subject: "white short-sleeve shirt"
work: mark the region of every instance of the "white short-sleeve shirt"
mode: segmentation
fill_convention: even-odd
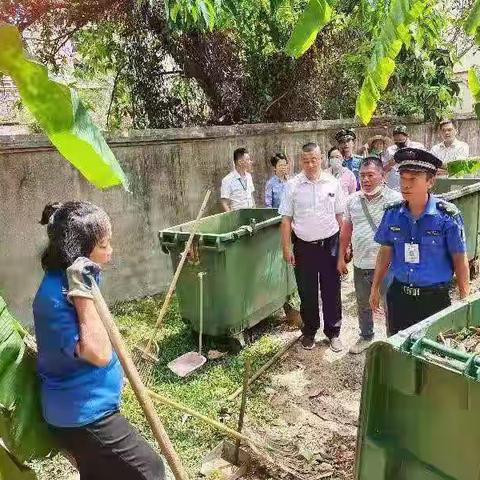
[[[338,232],[339,228],[335,215],[344,213],[346,199],[339,181],[330,174],[323,171],[316,181],[309,180],[303,172],[287,182],[279,211],[282,216],[292,217],[292,228],[297,237],[305,241],[314,241],[328,238]]]
[[[465,159],[469,157],[469,145],[466,143],[459,140],[455,139],[449,147],[443,142],[437,144],[432,147],[431,152],[445,164],[451,161],[457,160],[461,160]]]
[[[236,210],[244,208],[255,208],[255,202],[253,197],[253,193],[255,190],[251,174],[247,172],[242,176],[236,169],[223,178],[221,185],[221,198],[230,200],[232,210]]]

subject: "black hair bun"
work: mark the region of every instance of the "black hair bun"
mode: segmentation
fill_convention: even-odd
[[[44,208],[41,218],[39,222],[42,225],[46,225],[48,224],[51,217],[57,210],[61,208],[63,204],[60,202],[54,202],[47,204]]]

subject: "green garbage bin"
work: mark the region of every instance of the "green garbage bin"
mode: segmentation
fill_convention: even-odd
[[[435,183],[434,190],[436,194],[453,203],[461,210],[464,217],[468,259],[471,261],[479,257],[480,211],[480,180],[467,178],[438,178]]]
[[[185,263],[177,284],[176,291],[182,316],[198,332],[199,322],[199,303],[198,272],[206,272],[204,279],[204,333],[213,336],[235,335],[256,324],[281,308],[296,286],[292,267],[283,260],[279,229],[281,218],[275,209],[243,209],[210,216],[201,220],[195,236],[193,257]],[[163,252],[171,254],[172,266],[176,268],[194,222],[189,222],[160,231],[159,237]]]
[[[480,359],[477,354],[469,354],[447,347],[436,339],[439,333],[451,328],[455,330],[470,326],[480,327],[480,295],[475,295],[468,303],[452,306],[396,335],[384,342],[375,342],[368,352],[364,377],[357,445],[356,470],[355,479],[363,480],[478,480],[480,476]]]

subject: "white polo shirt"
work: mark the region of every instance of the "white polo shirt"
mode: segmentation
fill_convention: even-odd
[[[468,144],[457,139],[455,139],[450,146],[446,146],[444,142],[439,143],[435,145],[431,148],[431,152],[445,164],[452,161],[457,160],[461,160],[465,159],[469,157],[469,146]]]
[[[292,217],[292,228],[297,237],[305,241],[314,241],[328,238],[338,232],[339,226],[335,214],[343,214],[345,206],[345,196],[339,181],[323,170],[316,181],[310,181],[303,171],[287,182],[279,211],[279,215]]]
[[[255,204],[253,196],[253,192],[255,191],[251,174],[247,172],[242,177],[236,169],[223,178],[221,185],[221,198],[230,200],[232,210],[236,210],[244,208],[255,208]]]

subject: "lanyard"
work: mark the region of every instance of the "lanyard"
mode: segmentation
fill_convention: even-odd
[[[246,184],[245,186],[241,178],[238,178],[238,180],[240,183],[244,191],[247,191],[247,186]],[[248,185],[248,180],[246,180],[246,182]]]

